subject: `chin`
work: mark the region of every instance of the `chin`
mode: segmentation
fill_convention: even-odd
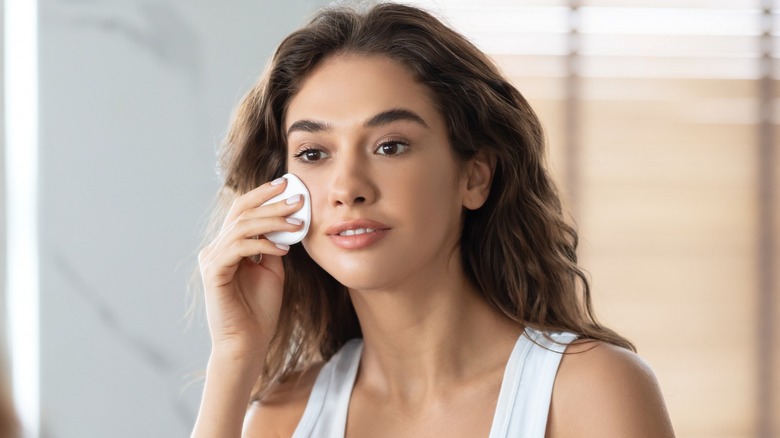
[[[393,277],[387,272],[378,273],[373,270],[363,268],[356,270],[344,269],[340,267],[333,268],[330,266],[325,266],[321,265],[324,269],[340,283],[351,290],[358,290],[363,291],[385,289],[393,284]]]
[[[330,258],[324,259],[312,254],[310,254],[315,262],[341,284],[350,289],[355,290],[374,290],[385,289],[391,286],[399,279],[399,273],[392,269],[389,263],[381,263],[380,266],[375,266],[367,260],[340,260],[337,258]]]
[[[388,289],[393,283],[378,280],[377,278],[357,278],[355,276],[342,280],[337,278],[338,281],[350,290],[361,291],[376,291],[386,289]]]

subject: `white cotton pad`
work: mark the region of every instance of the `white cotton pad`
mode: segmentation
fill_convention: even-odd
[[[293,174],[289,173],[282,176],[288,181],[285,190],[280,194],[265,202],[263,205],[285,200],[290,197],[298,194],[302,195],[304,204],[300,209],[289,216],[303,221],[303,225],[300,230],[293,232],[280,231],[265,234],[265,238],[275,243],[288,245],[292,245],[302,241],[308,232],[311,221],[311,205],[309,192],[301,180]]]

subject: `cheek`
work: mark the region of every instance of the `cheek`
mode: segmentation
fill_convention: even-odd
[[[428,167],[413,174],[418,177],[414,181],[410,181],[409,187],[407,187],[408,192],[419,198],[421,202],[434,202],[439,205],[448,204],[456,199],[459,195],[459,181],[457,173],[455,169],[448,166],[434,167]]]
[[[423,178],[411,178],[403,183],[399,189],[395,198],[398,202],[399,211],[404,210],[409,218],[414,218],[415,226],[418,232],[424,235],[431,233],[436,234],[435,229],[446,233],[460,222],[461,204],[458,185],[450,173],[441,171],[433,172],[429,170]]]
[[[322,217],[323,209],[327,202],[327,192],[323,187],[325,186],[310,175],[305,174],[305,172],[300,172],[295,174],[297,175],[308,189],[310,195],[312,219],[311,220],[311,226],[317,226]]]

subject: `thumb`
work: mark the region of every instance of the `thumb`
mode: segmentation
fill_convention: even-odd
[[[268,270],[276,276],[283,284],[284,278],[284,270],[282,256],[272,255],[266,254],[262,256],[259,265]]]

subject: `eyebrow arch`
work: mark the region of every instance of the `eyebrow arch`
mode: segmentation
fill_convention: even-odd
[[[373,116],[364,123],[364,127],[375,127],[391,123],[397,121],[409,121],[417,123],[429,129],[429,127],[422,117],[407,109],[396,108],[381,112]],[[288,129],[287,136],[296,131],[313,133],[329,131],[333,128],[329,124],[319,121],[305,119],[294,122]]]
[[[288,128],[287,135],[289,136],[290,133],[297,131],[308,132],[313,133],[325,131],[330,131],[332,127],[328,124],[323,122],[303,119],[305,120],[299,120],[295,122]]]
[[[398,108],[396,108],[381,112],[367,120],[364,124],[365,127],[374,127],[379,126],[397,121],[402,121],[402,120],[414,122],[428,128],[428,126],[424,120],[417,114],[409,110]]]

